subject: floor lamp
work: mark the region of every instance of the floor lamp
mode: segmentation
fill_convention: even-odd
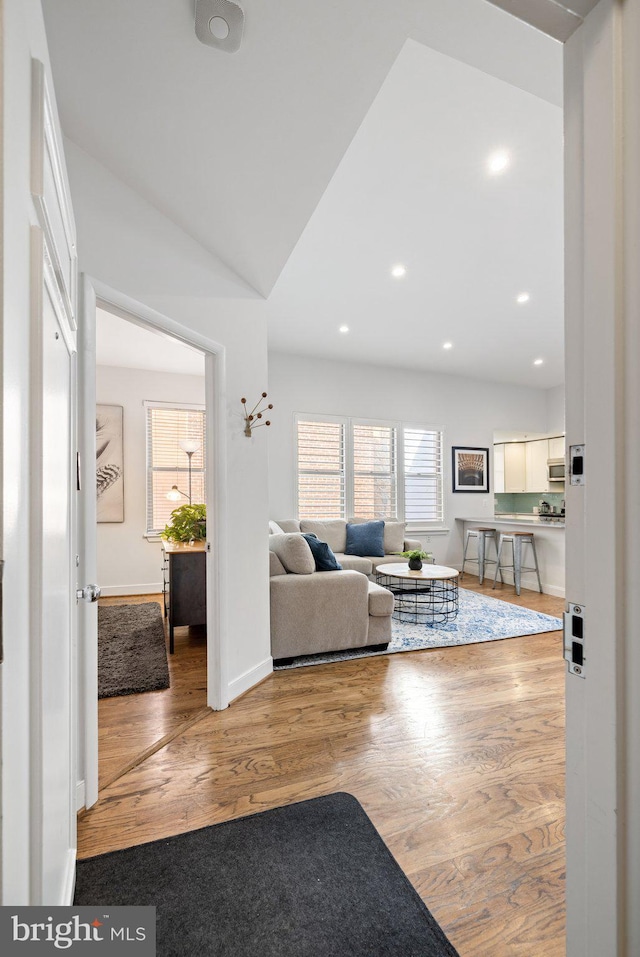
[[[192,458],[196,451],[200,450],[200,441],[193,439],[184,439],[179,441],[179,445],[188,457],[188,494],[181,491],[177,485],[173,485],[171,489],[167,494],[167,499],[174,501],[179,501],[181,496],[187,497],[189,504],[192,504]]]

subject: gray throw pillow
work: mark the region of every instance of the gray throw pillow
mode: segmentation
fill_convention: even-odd
[[[307,542],[300,533],[290,533],[286,534],[274,534],[269,537],[269,549],[277,555],[287,572],[301,575],[312,574],[316,569],[314,557]]]

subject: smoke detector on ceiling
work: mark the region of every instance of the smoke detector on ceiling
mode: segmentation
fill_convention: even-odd
[[[202,43],[230,53],[235,52],[240,48],[243,33],[244,21],[244,11],[240,5],[230,0],[196,0],[195,23],[196,35]]]

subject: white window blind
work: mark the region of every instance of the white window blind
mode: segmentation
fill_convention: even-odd
[[[422,521],[432,523],[443,522],[443,480],[442,457],[442,432],[415,428],[405,428],[403,433],[404,463],[405,519],[408,523]]]
[[[304,421],[299,419],[297,427],[298,514],[304,518],[345,518],[345,429],[343,422]]]
[[[391,518],[397,516],[397,477],[396,430],[394,426],[357,424],[353,425],[353,499],[354,515],[363,518]]]
[[[206,502],[205,462],[206,458],[205,433],[205,412],[203,407],[174,405],[146,402],[147,430],[147,505],[146,532],[150,534],[161,532],[170,520],[172,510],[189,501],[189,458],[179,442],[188,440],[199,443],[199,447],[192,456],[191,469],[191,499],[193,504]],[[166,496],[175,484],[183,494],[179,502],[169,500]]]

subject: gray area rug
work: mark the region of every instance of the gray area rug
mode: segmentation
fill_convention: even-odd
[[[149,603],[102,606],[98,607],[98,698],[126,695],[168,688],[170,685],[163,620],[160,605],[154,602]]]
[[[390,853],[358,801],[347,793],[336,793],[78,862],[74,904],[81,906],[151,905],[157,908],[157,954],[161,957],[205,955],[212,957],[448,957],[459,956]]]

